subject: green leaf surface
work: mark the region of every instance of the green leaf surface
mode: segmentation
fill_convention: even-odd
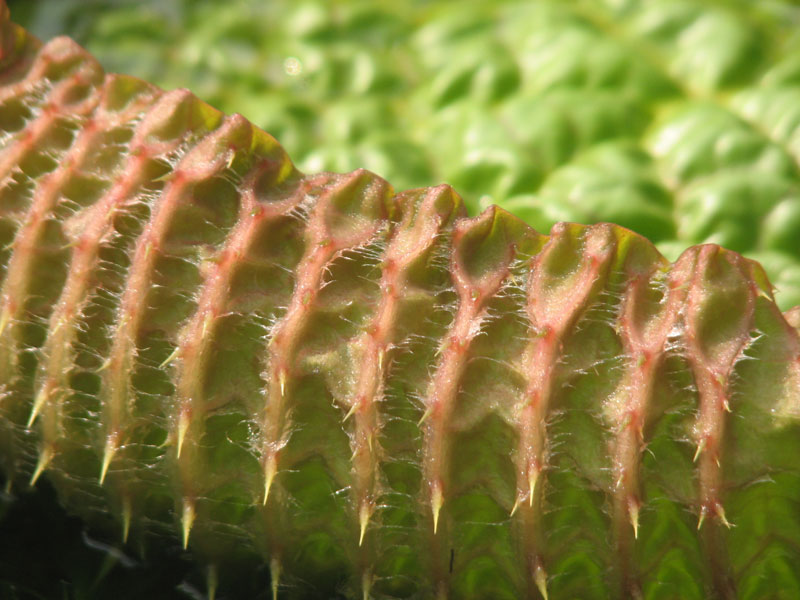
[[[799,303],[800,236],[795,205],[800,199],[800,68],[799,7],[789,0],[697,2],[692,0],[618,1],[555,0],[483,2],[296,2],[149,0],[108,3],[82,0],[24,0],[10,3],[17,20],[44,39],[60,34],[72,35],[98,57],[108,71],[134,74],[166,88],[187,87],[224,112],[240,112],[280,140],[300,168],[308,172],[369,168],[402,189],[446,181],[461,191],[470,209],[494,203],[510,208],[544,233],[558,220],[620,223],[652,239],[673,258],[689,244],[715,242],[750,256],[775,255],[766,265],[784,310]]]

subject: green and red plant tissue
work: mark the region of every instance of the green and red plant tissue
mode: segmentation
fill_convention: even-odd
[[[106,74],[89,54],[65,37],[42,44],[10,21],[5,6],[0,13],[0,235],[4,247],[0,263],[0,461],[11,491],[47,476],[68,508],[93,522],[113,513],[121,541],[156,535],[187,548],[209,567],[211,588],[232,564],[260,564],[270,568],[272,594],[281,597],[420,597],[424,598],[791,597],[800,592],[800,347],[798,310],[781,313],[760,264],[715,245],[692,246],[671,264],[643,237],[619,226],[557,223],[546,237],[494,205],[470,219],[458,194],[446,185],[399,192],[371,172],[302,174],[274,139],[238,115],[225,116],[184,90],[166,92],[129,76]]]

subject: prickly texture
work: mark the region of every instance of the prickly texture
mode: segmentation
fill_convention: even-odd
[[[800,302],[800,168],[800,39],[797,34],[798,10],[795,0],[503,0],[463,3],[441,0],[377,3],[372,0],[305,0],[294,2],[187,0],[89,3],[84,0],[18,0],[15,14],[47,38],[58,33],[76,34],[105,65],[169,87],[186,86],[222,111],[240,111],[278,138],[302,170],[348,171],[362,166],[377,171],[400,189],[446,180],[462,193],[470,212],[496,202],[545,232],[557,221],[615,222],[648,237],[672,261],[691,244],[717,243],[761,262],[780,293],[777,299],[784,310]]]
[[[800,593],[800,345],[797,309],[781,315],[761,266],[717,245],[693,246],[672,265],[645,239],[620,226],[559,224],[545,237],[496,206],[468,219],[459,196],[448,185],[397,193],[370,172],[305,175],[296,170],[278,142],[237,115],[225,116],[184,91],[164,92],[127,76],[107,75],[86,52],[65,37],[41,45],[10,23],[2,8],[0,226],[4,246],[0,292],[0,462],[12,489],[48,477],[68,507],[104,527],[113,513],[121,540],[170,539],[207,563],[211,586],[242,564],[264,566],[276,596],[491,598],[735,598],[794,597]]]

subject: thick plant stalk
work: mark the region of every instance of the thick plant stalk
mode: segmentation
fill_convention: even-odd
[[[3,6],[0,66],[0,231],[5,249],[0,256],[0,460],[10,491],[49,477],[65,505],[94,521],[113,512],[121,541],[157,534],[184,546],[210,566],[210,586],[237,564],[262,564],[271,571],[271,593],[278,598],[315,596],[477,598],[761,598],[800,594],[800,349],[798,308],[781,315],[761,266],[714,245],[692,247],[671,265],[643,238],[619,226],[559,224],[545,237],[496,206],[468,219],[458,195],[448,185],[397,193],[372,173],[302,175],[275,140],[237,115],[226,117],[184,91],[165,92],[126,76],[105,75],[95,61],[66,37],[42,45],[9,21]]]

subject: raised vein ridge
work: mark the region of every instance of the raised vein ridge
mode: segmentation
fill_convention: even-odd
[[[236,564],[261,564],[275,598],[344,593],[350,597],[525,598],[661,597],[679,590],[681,597],[759,597],[767,574],[779,572],[781,589],[799,590],[800,504],[800,345],[797,309],[781,315],[761,266],[715,245],[694,246],[671,265],[643,238],[619,226],[559,224],[545,237],[496,206],[471,219],[448,185],[398,193],[373,173],[302,175],[275,140],[237,115],[226,117],[185,91],[165,92],[124,76],[106,75],[87,53],[63,37],[41,45],[9,22],[5,6],[0,13],[0,110],[19,111],[19,128],[0,132],[0,226],[10,251],[0,257],[0,460],[10,489],[50,478],[67,506],[89,518],[113,511],[123,540],[157,533],[187,548],[210,565],[210,587],[238,585],[225,574]]]

